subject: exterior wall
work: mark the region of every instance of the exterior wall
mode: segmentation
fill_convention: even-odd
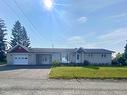
[[[70,52],[69,55],[69,59],[68,57],[69,61],[70,62],[75,63],[76,61],[76,53],[74,52]]]
[[[104,64],[110,65],[111,63],[112,58],[112,54],[106,54],[106,57],[102,57],[102,53],[94,54],[90,55],[92,54],[78,53],[74,53],[70,55],[73,57],[69,58],[72,60],[69,62],[78,63],[83,63],[85,59],[86,60],[88,61],[92,64],[94,65],[98,65],[101,64],[99,65]],[[77,54],[79,54],[79,58],[80,57],[78,61],[77,58]]]
[[[57,61],[61,62],[61,53],[52,53],[52,62],[56,60]]]
[[[36,65],[36,53],[30,53],[28,56],[28,64],[31,65]]]
[[[56,60],[57,61],[62,62],[62,58],[67,58],[67,62],[70,63],[70,62],[75,63],[83,63],[85,59],[86,60],[88,61],[92,64],[94,65],[105,64],[109,64],[110,66],[112,58],[112,54],[106,54],[106,57],[102,57],[102,53],[98,54],[100,53],[96,54],[92,54],[92,56],[90,56],[90,54],[83,53],[79,53],[80,60],[81,61],[77,62],[77,57],[76,53],[77,54],[76,52],[72,52],[62,51],[63,52],[51,53],[45,53],[47,54],[51,54],[51,56],[52,62]],[[37,60],[36,57],[37,59],[37,54],[46,54],[44,53],[7,53],[7,59],[8,65],[13,65],[13,56],[16,54],[28,54],[28,65],[35,65],[37,64]]]
[[[112,58],[111,54],[106,54],[106,57],[102,57],[102,53],[98,54],[92,54],[92,56],[89,54],[84,54],[84,60],[86,60],[90,62],[90,63],[94,65],[105,64],[109,64],[110,66]]]
[[[13,63],[13,54],[9,53],[7,53],[7,63],[8,65],[12,65]]]

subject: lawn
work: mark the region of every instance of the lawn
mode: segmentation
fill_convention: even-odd
[[[92,79],[90,78],[95,79],[93,78],[97,79],[95,78],[102,79],[124,79],[126,78],[127,80],[127,67],[107,67],[91,66],[88,66],[84,67],[53,67],[51,68],[51,72],[49,73],[49,77],[52,78],[61,78],[65,79],[80,78],[88,78]]]

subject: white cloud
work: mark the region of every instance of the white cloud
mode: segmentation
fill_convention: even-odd
[[[115,18],[126,17],[127,15],[127,13],[121,13],[123,14],[119,14],[111,16],[109,17],[111,18]]]
[[[80,36],[73,36],[67,39],[67,44],[70,46],[74,47],[78,47],[91,48],[95,48],[95,45],[91,43],[88,43],[85,39],[84,37]]]
[[[81,44],[85,43],[85,39],[83,37],[79,36],[74,36],[72,37],[68,39],[67,38],[68,43],[77,44]]]
[[[127,28],[122,28],[118,29],[112,32],[105,34],[104,34],[99,37],[99,39],[103,40],[107,40],[116,41],[127,40]]]
[[[104,34],[98,37],[98,39],[99,43],[96,43],[96,45],[102,47],[106,47],[113,50],[117,52],[123,52],[125,44],[126,44],[127,36],[127,28],[122,28],[115,30],[111,32]]]
[[[81,23],[84,23],[88,21],[88,18],[83,16],[83,17],[78,18],[77,21]]]
[[[115,53],[119,52],[123,52],[125,44],[126,44],[127,36],[127,28],[120,28],[118,29],[117,29],[108,33],[107,33],[100,35],[97,36],[96,34],[92,34],[90,37],[84,36],[73,36],[67,39],[65,39],[67,40],[63,43],[67,45],[67,47],[75,47],[79,48],[77,47],[92,48],[104,48],[115,51],[117,52]],[[91,38],[93,39],[88,39]]]

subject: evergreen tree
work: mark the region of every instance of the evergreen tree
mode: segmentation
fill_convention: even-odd
[[[0,17],[0,61],[3,61],[5,57],[5,53],[6,47],[5,43],[6,41],[5,37],[6,33],[5,34],[6,29],[5,25],[4,20],[3,21]]]
[[[27,33],[25,29],[18,20],[17,22],[16,20],[16,22],[12,30],[12,36],[14,36],[10,38],[12,39],[11,42],[11,46],[13,47],[18,44],[20,44],[26,47],[28,47],[30,44],[29,37],[28,39]]]
[[[23,25],[22,30],[22,45],[28,47],[30,45],[30,41],[27,35],[27,33],[25,27]]]
[[[124,52],[124,56],[127,61],[127,44],[126,44]]]

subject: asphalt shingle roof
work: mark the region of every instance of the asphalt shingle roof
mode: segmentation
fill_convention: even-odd
[[[66,51],[75,52],[80,49],[84,50],[83,51],[83,52],[88,53],[112,53],[115,51],[111,51],[106,49],[91,49],[77,48],[30,48],[29,51],[32,52],[38,53],[41,52],[65,52]]]

